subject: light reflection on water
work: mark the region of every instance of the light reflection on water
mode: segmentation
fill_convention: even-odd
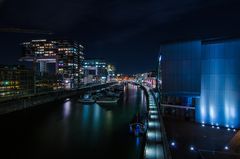
[[[64,112],[64,118],[66,118],[70,115],[71,107],[71,101],[66,101],[68,102],[65,102],[63,108],[64,106],[63,114]]]
[[[19,158],[27,156],[25,155],[34,156],[37,154],[38,158],[46,158],[50,153],[56,158],[122,158],[135,158],[140,155],[141,139],[137,139],[129,134],[129,127],[128,125],[137,112],[141,111],[146,108],[145,105],[146,101],[142,91],[135,86],[129,85],[124,91],[123,99],[121,99],[119,105],[115,105],[105,106],[96,104],[90,105],[83,105],[77,102],[77,99],[72,99],[68,101],[51,103],[32,111],[26,111],[24,115],[10,115],[4,120],[0,121],[2,126],[0,134],[2,144],[6,145],[6,154],[10,150],[13,152],[17,151],[18,153],[9,153],[16,156],[12,158]],[[15,142],[20,139],[21,146],[19,147]],[[15,121],[10,124],[2,124],[10,121]],[[14,133],[19,132],[24,129],[24,133]],[[12,140],[4,140],[5,138]]]

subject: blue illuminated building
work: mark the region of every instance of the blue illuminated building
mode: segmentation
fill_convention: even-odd
[[[178,42],[165,44],[161,45],[161,55],[162,53],[161,62],[161,74],[162,84],[161,88],[162,96],[162,102],[165,104],[182,105],[186,106],[195,107],[199,103],[200,93],[201,73],[200,75],[201,67],[201,41],[187,41],[185,42]]]
[[[240,127],[240,107],[239,109],[240,100],[240,39],[213,39],[209,40],[197,40],[182,42],[178,42],[163,44],[161,46],[161,57],[162,55],[161,63],[162,89],[163,103],[195,107],[195,117],[197,122],[226,127]]]

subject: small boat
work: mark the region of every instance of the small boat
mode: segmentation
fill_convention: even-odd
[[[112,97],[116,97],[118,98],[122,95],[120,93],[111,91],[108,91],[106,94],[106,96]]]
[[[116,91],[124,91],[124,85],[117,85],[115,88]]]
[[[119,98],[109,97],[106,97],[102,98],[98,100],[96,100],[96,103],[101,104],[117,104],[119,100]]]
[[[146,133],[147,127],[146,120],[142,118],[143,119],[141,119],[139,114],[137,113],[133,120],[129,125],[130,133],[137,137],[140,136],[144,135]]]
[[[65,102],[70,101],[70,98],[66,98],[65,101]]]
[[[93,99],[92,98],[91,94],[84,94],[83,98],[78,99],[78,102],[86,104],[94,104],[96,101]]]
[[[131,133],[138,137],[139,136],[144,135],[146,132],[146,126],[144,124],[140,123],[133,123],[131,124],[130,125],[130,133]]]

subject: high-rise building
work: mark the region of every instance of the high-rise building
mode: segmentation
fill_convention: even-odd
[[[105,61],[106,60],[100,59],[88,59],[84,60],[84,83],[100,82],[106,82],[107,78],[107,65]]]
[[[33,92],[33,71],[25,68],[23,66],[15,65],[10,66],[6,65],[0,65],[0,97],[14,96],[18,95],[22,95],[29,94]]]
[[[78,88],[81,83],[83,79],[83,63],[84,57],[83,50],[83,46],[77,42],[73,41],[61,40],[48,40],[42,39],[44,40],[34,40],[27,42],[22,43],[22,56],[21,61],[29,61],[33,63],[33,68],[36,74],[40,75],[53,74],[57,76],[58,83],[62,83],[65,88]]]

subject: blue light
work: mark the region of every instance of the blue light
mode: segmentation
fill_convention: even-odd
[[[137,146],[141,145],[140,144],[140,138],[138,137],[137,136],[136,141]]]
[[[159,62],[161,62],[162,58],[161,54],[159,57]]]
[[[190,146],[190,150],[193,151],[195,150],[193,146]]]
[[[230,131],[232,129],[229,128],[226,130]]]
[[[203,125],[202,123],[202,127],[205,127],[204,123]]]
[[[240,122],[239,118],[240,110],[238,107],[239,99],[239,93],[240,87],[239,82],[240,76],[240,70],[238,69],[240,65],[239,61],[240,57],[238,56],[240,40],[238,39],[232,41],[228,40],[220,42],[207,43],[201,44],[201,65],[202,63],[201,72],[201,79],[200,104],[196,106],[196,118],[198,122],[202,122],[203,120],[208,124],[212,122],[216,123],[217,122],[220,124],[216,126],[235,127],[240,127]],[[206,108],[210,108],[206,110]]]
[[[224,147],[225,150],[229,150],[229,147],[227,146]]]
[[[171,146],[175,147],[174,146],[176,145],[175,142],[171,142]]]
[[[220,129],[219,125],[218,127],[217,125],[217,129]]]

